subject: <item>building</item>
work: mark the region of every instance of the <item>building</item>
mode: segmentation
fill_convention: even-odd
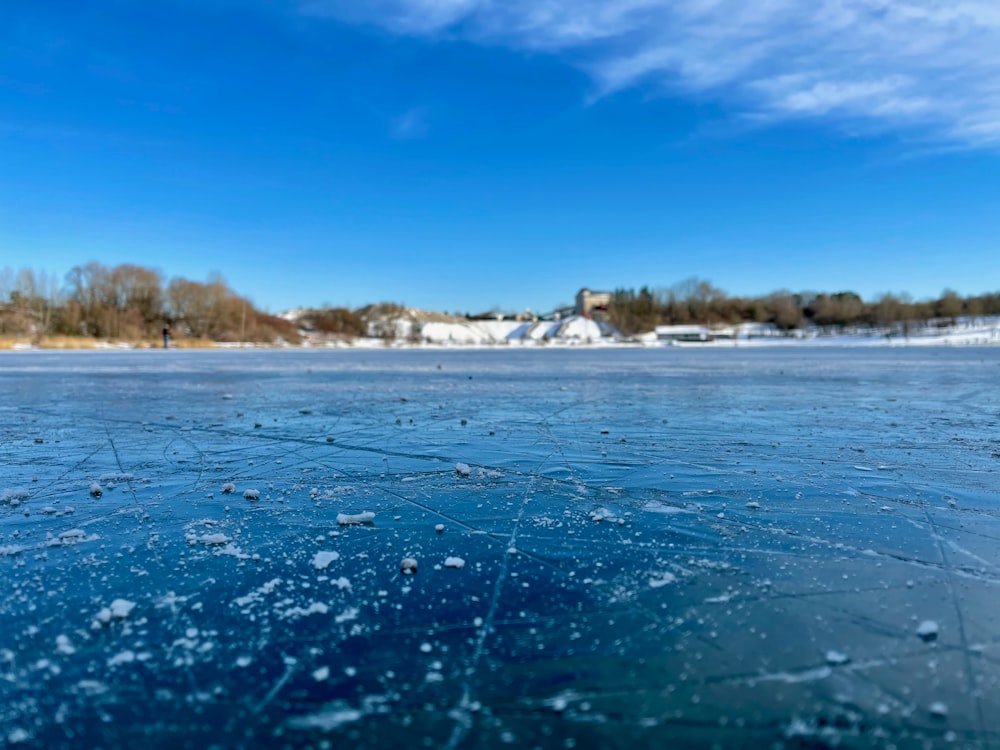
[[[587,317],[591,317],[593,310],[606,311],[612,300],[613,292],[599,292],[593,291],[587,288],[583,288],[576,294],[576,301],[575,314]]]

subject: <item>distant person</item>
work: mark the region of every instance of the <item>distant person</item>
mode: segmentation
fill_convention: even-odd
[[[169,346],[170,332],[170,328],[169,324],[165,324],[162,331],[163,339],[163,346],[166,350]]]

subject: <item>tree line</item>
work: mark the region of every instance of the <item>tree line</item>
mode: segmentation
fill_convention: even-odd
[[[782,330],[802,328],[810,325],[832,330],[855,328],[905,329],[915,325],[934,323],[949,325],[962,316],[1000,315],[1000,292],[964,297],[946,289],[938,299],[915,301],[906,294],[883,294],[867,302],[852,291],[795,293],[785,290],[758,297],[730,296],[707,281],[691,278],[667,288],[653,290],[646,286],[637,289],[619,289],[614,292],[606,315],[625,335],[649,331],[660,325],[682,324],[731,325],[747,322],[768,323]]]
[[[297,341],[298,335],[294,324],[256,309],[251,301],[232,290],[221,275],[213,274],[204,282],[175,277],[167,280],[159,270],[130,264],[109,267],[95,261],[74,267],[60,280],[56,275],[25,268],[17,270],[7,267],[0,271],[0,335],[40,337],[61,335],[132,341],[158,339],[164,326],[170,325],[172,337],[197,339],[270,342],[281,339]]]
[[[46,336],[74,336],[131,341],[159,339],[163,325],[170,325],[172,337],[211,340],[300,343],[297,324],[256,309],[249,299],[236,293],[218,273],[201,282],[175,276],[168,280],[159,270],[129,263],[110,267],[94,261],[74,267],[63,277],[26,268],[0,270],[0,335],[39,338]],[[758,297],[731,296],[704,280],[692,278],[665,288],[617,289],[605,314],[621,332],[630,335],[650,331],[662,324],[732,325],[745,322],[768,323],[786,331],[811,325],[833,330],[862,327],[905,330],[908,326],[935,322],[946,326],[962,316],[1000,315],[1000,292],[963,297],[948,289],[937,299],[915,301],[905,294],[884,294],[868,302],[852,291],[793,293],[785,290]],[[392,320],[406,311],[401,305],[380,304],[353,310],[333,306],[305,311],[300,322],[312,332],[349,338],[368,335],[374,328],[376,335],[388,336],[395,331]]]

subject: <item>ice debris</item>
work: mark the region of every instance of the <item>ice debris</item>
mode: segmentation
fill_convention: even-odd
[[[659,588],[673,583],[677,580],[675,574],[668,572],[663,572],[656,577],[649,579],[649,586],[652,588]]]
[[[257,501],[259,498],[259,491],[256,489],[246,489],[243,494],[244,499],[251,501]]]
[[[455,464],[455,473],[459,476],[464,478],[468,478],[471,474],[471,467],[465,463],[460,462]]]
[[[112,601],[110,605],[101,609],[96,616],[96,621],[107,626],[113,619],[123,619],[127,618],[135,607],[137,603],[124,599],[119,598]]]
[[[418,563],[415,558],[408,557],[402,559],[400,565],[401,572],[405,575],[414,574],[417,572]]]
[[[12,489],[6,489],[0,492],[0,503],[8,504],[15,507],[28,498],[29,494],[27,490],[22,488],[16,488]]]
[[[208,546],[213,546],[226,545],[232,540],[223,533],[215,533],[213,534],[205,534],[198,538],[198,541]]]
[[[463,558],[455,556],[450,556],[445,559],[444,563],[445,567],[459,569],[463,568],[465,565],[465,561]]]
[[[331,562],[336,561],[340,556],[338,552],[334,551],[319,551],[314,556],[312,560],[313,567],[317,570],[325,570]]]
[[[367,511],[355,514],[350,514],[338,513],[336,520],[338,524],[342,526],[351,525],[360,525],[372,523],[375,517],[375,512]]]
[[[221,494],[233,494],[236,492],[236,488],[235,484],[231,482],[227,482],[222,485],[221,490]]]
[[[849,661],[849,657],[845,653],[835,650],[828,650],[825,655],[826,662],[830,665],[837,666],[845,664]]]
[[[932,641],[937,638],[939,631],[939,627],[936,621],[930,620],[924,620],[918,625],[916,632],[921,639],[925,641]]]
[[[68,636],[61,634],[56,637],[56,649],[58,653],[66,655],[71,655],[75,653],[76,649],[72,644]]]

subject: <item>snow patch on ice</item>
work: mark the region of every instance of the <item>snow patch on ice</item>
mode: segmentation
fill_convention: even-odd
[[[930,620],[924,620],[917,626],[916,633],[922,640],[927,641],[935,640],[938,636],[939,632],[939,627],[936,621]]]
[[[676,582],[677,578],[673,573],[667,572],[662,572],[649,580],[649,586],[652,588],[659,588]]]
[[[122,598],[119,598],[112,601],[110,605],[101,609],[96,616],[96,620],[102,624],[107,625],[114,619],[122,620],[128,617],[136,606],[136,603]]]
[[[314,556],[312,560],[312,566],[317,570],[324,570],[328,567],[330,563],[339,559],[340,555],[337,551],[319,551]]]

